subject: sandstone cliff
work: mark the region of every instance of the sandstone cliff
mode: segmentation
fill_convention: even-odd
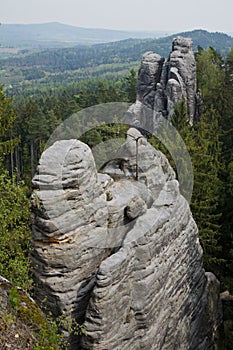
[[[35,298],[40,302],[46,297],[48,307],[54,315],[65,314],[84,324],[88,335],[80,338],[81,349],[134,350],[140,349],[149,350],[181,349],[200,350],[214,349],[219,319],[219,285],[214,275],[204,272],[202,264],[202,251],[198,238],[198,231],[187,202],[181,194],[174,172],[163,154],[153,148],[136,129],[131,128],[128,132],[126,142],[120,149],[118,161],[111,161],[103,170],[102,174],[97,173],[92,153],[88,146],[76,139],[57,141],[42,154],[37,174],[33,180],[34,192],[32,200],[34,212],[32,262],[35,285]],[[138,159],[136,159],[136,138],[138,143]],[[161,61],[155,57],[156,63]]]
[[[136,103],[130,107],[126,120],[128,124],[138,126],[137,122],[146,130],[154,131],[162,118],[170,118],[173,112],[174,105],[180,100],[184,98],[187,104],[187,109],[191,125],[196,117],[198,119],[199,109],[199,99],[196,90],[196,66],[194,54],[192,47],[192,39],[180,37],[173,39],[172,50],[167,61],[156,53],[148,52],[144,54],[142,60],[138,78],[137,95]]]

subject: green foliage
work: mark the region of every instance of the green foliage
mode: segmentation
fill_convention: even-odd
[[[0,274],[16,284],[21,286],[25,289],[30,288],[31,282],[28,276],[29,272],[29,244],[31,236],[31,232],[29,220],[30,214],[29,209],[30,205],[27,197],[28,191],[26,187],[22,184],[17,184],[14,180],[10,179],[8,173],[5,171],[1,171],[0,176],[0,217],[1,221],[0,232],[0,244],[1,248],[0,253]]]
[[[3,91],[3,87],[0,87],[0,137],[3,137],[5,134],[6,130],[8,130],[11,126],[15,119],[15,115],[14,111],[12,107],[12,99],[7,98]]]
[[[5,308],[0,310],[0,346],[8,344],[9,348],[14,341],[13,348],[22,349],[29,348],[35,350],[52,350],[69,349],[69,339],[60,331],[63,329],[70,333],[77,335],[82,334],[86,335],[85,328],[74,321],[63,317],[59,317],[55,319],[50,315],[47,315],[41,311],[32,299],[21,289],[15,286],[13,287],[7,283],[2,283],[1,287],[9,297],[10,304]]]
[[[70,341],[65,334],[81,335],[80,334],[86,335],[85,328],[74,320],[63,316],[57,317],[55,320],[50,314],[41,311],[41,310],[25,291],[4,281],[1,283],[1,288],[4,292],[3,301],[3,306],[0,310],[0,348],[4,350],[7,343],[9,347],[25,350],[26,349],[49,350],[69,349]],[[7,299],[7,295],[9,299],[9,303]],[[66,333],[62,331],[64,329]]]
[[[196,55],[197,69],[197,76],[198,88],[201,92],[201,96],[203,101],[203,109],[207,110],[213,106],[220,116],[224,108],[225,98],[225,93],[224,89],[225,83],[225,71],[223,68],[223,61],[221,56],[211,47],[205,50],[199,47],[199,51]],[[218,118],[218,116],[215,117]]]
[[[9,299],[12,307],[17,314],[19,307],[19,297],[17,291],[17,287],[12,287],[9,293]]]
[[[204,251],[204,262],[205,268],[218,274],[219,272],[219,266],[225,262],[221,256],[220,235],[220,227],[221,209],[219,205],[222,186],[219,176],[220,168],[220,157],[221,151],[220,132],[218,122],[218,112],[212,107],[202,114],[199,121],[192,126],[188,122],[187,110],[183,100],[176,105],[172,119],[173,125],[177,128],[183,139],[190,154],[193,168],[194,178],[194,185],[191,203],[191,209],[199,230],[200,241]]]
[[[175,107],[174,114],[172,118],[172,122],[182,136],[191,157],[194,174],[194,185],[191,206],[192,213],[199,229],[200,239],[204,252],[204,264],[206,269],[214,272],[222,283],[222,289],[228,289],[233,292],[233,282],[232,278],[233,266],[233,195],[232,191],[233,185],[232,171],[233,157],[233,88],[231,72],[233,71],[232,50],[226,60],[227,64],[226,66],[221,56],[211,47],[205,50],[199,46],[196,56],[198,85],[202,100],[200,121],[195,121],[194,126],[190,126],[188,122],[187,111],[184,101],[179,102]]]
[[[10,164],[13,164],[13,168],[17,168],[17,176],[22,178],[27,181],[34,175],[35,169],[41,154],[50,136],[61,123],[75,113],[81,110],[94,105],[111,102],[128,102],[136,97],[136,72],[133,70],[123,77],[110,80],[104,78],[91,80],[84,82],[73,84],[66,88],[62,87],[55,91],[40,92],[37,98],[29,98],[22,96],[15,105],[16,120],[14,124],[14,133],[21,140],[9,158],[8,156],[8,169],[11,170]],[[83,135],[82,140],[93,147],[107,138],[102,130],[89,131],[86,135]],[[82,123],[86,123],[83,119]]]
[[[34,350],[56,350],[65,349],[63,350],[69,349],[70,343],[69,339],[63,333],[64,329],[68,334],[75,336],[82,334],[87,335],[85,328],[74,320],[66,318],[65,316],[61,316],[54,319],[50,313],[46,317],[43,318],[42,322],[35,324],[38,328],[37,339],[38,341],[35,346]]]
[[[152,49],[163,57],[167,57],[171,49],[171,42],[175,35],[154,39],[131,39],[98,45],[69,47],[64,49],[51,49],[38,51],[19,53],[18,57],[0,60],[1,71],[0,72],[0,79],[6,85],[8,94],[24,94],[27,89],[35,94],[39,93],[43,88],[47,89],[66,85],[83,80],[89,80],[103,78],[110,80],[124,75],[128,70],[134,68],[138,69],[142,55],[146,52]],[[203,30],[196,30],[178,34],[187,37],[192,37],[194,44],[194,50],[199,45],[206,49],[211,45],[220,53],[226,55],[229,51],[233,44],[233,39],[228,35],[221,33],[209,33]]]
[[[43,324],[39,330],[38,335],[37,334],[38,341],[35,346],[33,350],[59,350],[63,347],[64,349],[64,339],[62,335],[59,332],[56,322],[50,319],[48,323]]]
[[[226,59],[225,72],[226,72],[225,83],[222,89],[224,93],[225,98],[220,120],[221,126],[221,140],[222,144],[221,163],[221,170],[220,177],[223,185],[221,199],[222,215],[221,222],[222,234],[221,238],[222,250],[222,254],[226,260],[226,264],[222,270],[222,274],[225,286],[233,293],[233,281],[232,277],[233,273],[233,190],[232,192],[233,184],[233,142],[233,82],[232,78],[233,66],[233,53],[232,49]]]
[[[14,112],[9,120],[9,126],[3,124],[2,142],[9,142],[15,139],[21,140],[12,154],[13,144],[9,147],[12,156],[7,158],[6,165],[9,170],[16,167],[17,176],[30,180],[43,148],[54,129],[73,113],[97,104],[115,101],[135,102],[136,92],[136,68],[142,53],[151,49],[151,41],[129,41],[76,49],[47,52],[25,58],[27,60],[23,69],[21,67],[22,59],[5,61],[6,69],[14,69],[14,80],[31,72],[31,67],[37,62],[38,74],[46,67],[47,71],[44,77],[14,85],[7,91],[15,93],[18,88],[16,108],[16,118],[13,129],[11,125],[15,118]],[[211,34],[206,41],[206,33],[202,31],[194,31],[196,41],[200,45],[196,54],[198,87],[202,100],[200,120],[191,127],[187,113],[187,107],[183,99],[175,107],[172,122],[184,140],[191,157],[194,170],[194,186],[192,202],[192,211],[199,228],[201,241],[204,251],[205,266],[217,274],[226,287],[233,289],[232,275],[233,269],[233,225],[232,221],[233,215],[233,142],[233,81],[232,77],[233,67],[233,51],[230,47],[229,38],[218,33]],[[92,128],[82,136],[82,140],[95,150],[100,144],[113,138],[124,138],[124,127],[116,122],[115,124],[98,126],[98,128]],[[173,164],[171,156],[161,143],[161,141],[150,139],[155,146],[160,148],[170,159],[173,167],[183,165],[183,157],[179,150],[178,138],[176,153],[177,164]],[[215,49],[209,46],[209,38],[216,49],[220,40],[224,41],[229,51],[225,61]],[[161,52],[171,49],[166,37],[156,42]],[[100,150],[97,155],[97,161],[101,166],[107,158],[106,150]],[[2,94],[2,99],[5,110],[12,110],[12,101]],[[8,121],[8,114],[4,112],[3,120]],[[171,150],[174,146],[168,143]],[[5,174],[5,182],[9,175]],[[179,179],[182,185],[183,179]]]
[[[28,296],[21,291],[17,289],[18,299],[19,299],[18,304],[18,318],[25,324],[33,329],[36,333],[36,343],[34,349],[41,350],[60,350],[64,340],[64,338],[59,331],[59,327],[56,321],[50,316],[45,316],[34,302],[28,298]]]
[[[30,236],[29,213],[29,201],[27,198],[27,190],[24,186],[23,183],[17,184],[14,176],[10,178],[8,171],[4,169],[3,162],[6,149],[5,145],[8,144],[7,136],[9,129],[11,129],[15,116],[12,106],[12,101],[6,98],[1,89],[0,92],[0,116],[1,122],[0,137],[5,141],[1,141],[0,156],[0,219],[1,223],[0,230],[0,244],[1,248],[0,253],[0,275],[2,275],[11,281],[22,286],[26,289],[30,287],[31,282],[28,277],[29,267],[28,249]],[[12,153],[12,142],[8,151]]]
[[[111,201],[113,198],[113,197],[110,191],[107,191],[106,193],[106,197],[107,201]]]
[[[233,83],[233,74],[232,76],[233,72],[233,47],[232,47],[226,58],[226,63],[228,76],[230,83]]]
[[[12,138],[12,128],[11,130],[12,125],[15,120],[16,116],[12,106],[12,99],[7,98],[3,91],[3,87],[1,85],[0,87],[0,156],[5,155],[11,152],[11,151],[15,146],[17,144],[18,140]],[[11,139],[7,139],[7,138],[7,137]]]
[[[134,103],[136,101],[137,85],[137,75],[135,70],[133,69],[130,70],[130,75],[125,78],[126,82],[126,91],[128,96],[128,100],[129,102]]]
[[[189,164],[188,152],[193,142],[192,138],[193,136],[191,132],[191,126],[189,123],[189,117],[187,113],[187,108],[186,103],[184,99],[180,100],[174,108],[174,112],[172,116],[170,121],[164,120],[163,124],[157,132],[159,136],[159,140],[153,136],[149,138],[150,143],[157,149],[159,149],[162,153],[166,155],[172,167],[176,172],[180,187],[181,192],[184,197],[189,200],[190,194],[190,189],[192,189],[192,174],[189,173],[190,171],[191,164]]]
[[[218,121],[216,117],[216,113],[214,109],[211,109],[207,112],[202,114],[200,120],[195,126],[193,133],[195,143],[190,150],[194,172],[194,184],[193,195],[191,205],[191,209],[199,229],[200,239],[204,252],[205,269],[215,272],[218,270],[218,265],[224,262],[219,255],[220,249],[219,241],[220,233],[220,228],[219,221],[221,217],[221,208],[220,210],[219,205],[221,190],[221,182],[219,178],[220,164],[220,156],[221,148],[219,138],[219,134]]]
[[[120,57],[116,56],[115,48],[119,49],[118,44],[95,48],[96,56],[90,61],[85,62],[90,48],[76,52],[75,58],[69,58],[69,49],[64,57],[57,52],[48,57],[48,53],[38,55],[37,59],[46,63],[52,73],[34,77],[30,66],[22,72],[20,61],[12,61],[19,76],[23,73],[30,81],[30,89],[27,89],[29,82],[23,83],[14,108],[11,99],[6,97],[0,87],[0,218],[1,222],[0,233],[0,274],[25,289],[30,289],[31,281],[29,277],[29,245],[31,234],[28,189],[23,182],[19,182],[19,176],[30,181],[43,148],[49,137],[58,125],[73,113],[96,104],[117,101],[135,102],[136,93],[136,73],[134,68],[127,72],[129,66],[125,65],[124,51],[128,45],[125,41]],[[171,122],[178,131],[185,143],[191,157],[194,174],[194,186],[191,207],[194,218],[199,228],[200,238],[204,253],[205,268],[214,272],[221,281],[223,289],[227,288],[233,293],[233,120],[233,49],[230,50],[225,62],[217,51],[212,48],[203,49],[199,47],[196,55],[198,86],[202,100],[200,119],[190,126],[185,100],[181,100],[175,107]],[[26,301],[15,287],[10,290],[10,303],[15,313],[37,331],[35,350],[57,350],[66,343],[59,330],[64,327],[75,333],[85,333],[83,327],[77,324],[64,324],[65,320],[59,319],[55,320],[49,316],[45,318],[32,304],[27,308],[22,307]],[[90,130],[82,135],[82,141],[86,142],[90,147],[95,148],[101,143],[113,139],[124,138],[127,126],[119,123],[116,116],[114,123],[93,128],[90,124]],[[179,149],[179,139],[175,140],[177,165],[173,163],[169,149],[173,150],[174,144],[167,142],[168,150],[153,136],[150,140],[153,145],[167,155],[173,167],[182,165],[183,156]],[[69,84],[74,78],[74,70],[69,74],[65,68],[79,69],[75,74],[83,79],[91,76],[77,64],[82,65],[89,64],[89,68],[102,77]],[[103,164],[109,149],[98,153],[98,164]],[[137,59],[132,42],[127,49],[132,55],[131,59]],[[145,51],[145,45],[138,41],[138,50]],[[114,67],[115,71],[111,74],[111,80],[106,77],[107,72]],[[106,195],[107,202],[112,200],[112,195],[109,191]],[[101,57],[102,61],[98,69],[94,66]],[[161,129],[161,137],[166,139],[166,131]],[[124,76],[117,76],[118,69],[124,71]],[[161,50],[165,48],[166,42],[160,41]],[[55,76],[54,71],[59,71],[64,68],[64,72]],[[40,79],[40,88],[37,84],[33,79]],[[107,59],[102,53],[112,53]],[[41,75],[41,67],[34,73]],[[151,49],[151,41],[145,44]],[[52,59],[56,58],[56,68]],[[178,178],[181,184],[184,179]],[[63,83],[64,76],[68,80]],[[62,82],[62,87],[56,86]],[[79,62],[76,57],[81,57]]]
[[[206,270],[214,271],[220,279],[221,270],[225,263],[225,258],[222,254],[221,245],[221,227],[222,209],[220,205],[222,190],[222,182],[220,178],[221,162],[221,141],[220,143],[221,128],[219,128],[219,114],[213,107],[205,108],[199,120],[192,125],[190,124],[185,100],[181,100],[175,106],[173,115],[171,119],[172,124],[179,133],[181,138],[174,136],[176,138],[171,140],[167,138],[166,129],[161,131],[161,138],[165,143],[167,149],[164,149],[164,145],[152,138],[153,145],[167,155],[170,162],[174,169],[179,169],[183,166],[183,172],[179,180],[181,189],[184,188],[182,194],[186,196],[185,188],[189,188],[189,178],[191,174],[185,172],[185,160],[182,151],[183,140],[191,158],[194,178],[194,184],[191,202],[191,210],[199,230],[200,241],[204,252],[204,265]],[[174,156],[175,154],[176,164],[173,163]],[[171,150],[171,154],[167,153]]]
[[[171,122],[174,127],[180,132],[181,132],[183,135],[189,126],[189,119],[188,115],[187,106],[185,99],[181,99],[174,107],[174,111],[172,116],[171,118]]]

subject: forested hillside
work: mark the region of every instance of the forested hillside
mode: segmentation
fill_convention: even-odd
[[[4,59],[0,60],[0,82],[5,85],[8,93],[14,94],[29,88],[31,94],[41,88],[55,88],[61,85],[65,85],[90,78],[103,77],[111,78],[115,75],[121,76],[125,74],[127,70],[133,68],[137,69],[143,53],[147,51],[153,51],[166,58],[171,49],[171,43],[173,36],[169,36],[158,39],[147,39],[143,40],[137,39],[130,39],[111,43],[88,46],[78,46],[74,48],[59,49],[55,50],[53,49],[42,51],[13,58]],[[233,45],[233,38],[223,33],[212,33],[202,30],[194,30],[194,31],[177,34],[186,37],[192,37],[194,44],[194,48],[196,51],[199,45],[205,49],[210,46],[215,48],[221,54],[225,57]]]

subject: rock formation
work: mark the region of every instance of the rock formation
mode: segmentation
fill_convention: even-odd
[[[233,295],[232,295],[227,291],[226,291],[222,293],[221,292],[220,299],[221,297],[223,316],[223,327],[222,334],[221,338],[225,340],[224,342],[224,346],[226,346],[222,349],[233,349]]]
[[[196,66],[194,54],[192,47],[192,39],[180,37],[173,39],[172,50],[167,61],[156,53],[148,52],[144,54],[142,60],[138,78],[137,95],[136,103],[130,107],[126,120],[127,123],[137,126],[138,121],[141,127],[147,130],[155,130],[160,122],[161,118],[170,118],[173,112],[174,105],[180,100],[184,98],[187,104],[187,109],[191,125],[194,119],[198,117],[198,96],[196,92]]]
[[[87,334],[79,339],[82,349],[135,350],[165,350],[178,349],[201,350],[214,349],[216,332],[219,321],[219,285],[214,275],[204,272],[202,265],[202,251],[198,238],[198,231],[187,202],[180,193],[178,182],[173,171],[164,155],[151,146],[138,130],[131,128],[128,132],[126,141],[119,151],[118,160],[109,162],[101,173],[97,173],[92,153],[88,146],[76,139],[57,141],[43,153],[38,169],[38,173],[33,180],[34,192],[32,200],[34,213],[33,228],[32,266],[35,285],[35,298],[40,302],[46,297],[48,307],[55,316],[63,313],[74,318],[85,327]],[[157,65],[164,72],[160,58],[152,56]],[[154,68],[148,69],[158,81],[159,75]],[[152,85],[149,74],[145,80],[145,85]],[[185,55],[187,50],[186,45],[183,49]]]

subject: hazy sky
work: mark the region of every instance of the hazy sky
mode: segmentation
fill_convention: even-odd
[[[55,21],[76,26],[87,27],[119,29],[134,30],[146,30],[179,31],[203,28],[212,31],[233,32],[233,0],[130,0],[6,0],[1,2],[0,18],[0,22],[5,23],[41,23]]]

